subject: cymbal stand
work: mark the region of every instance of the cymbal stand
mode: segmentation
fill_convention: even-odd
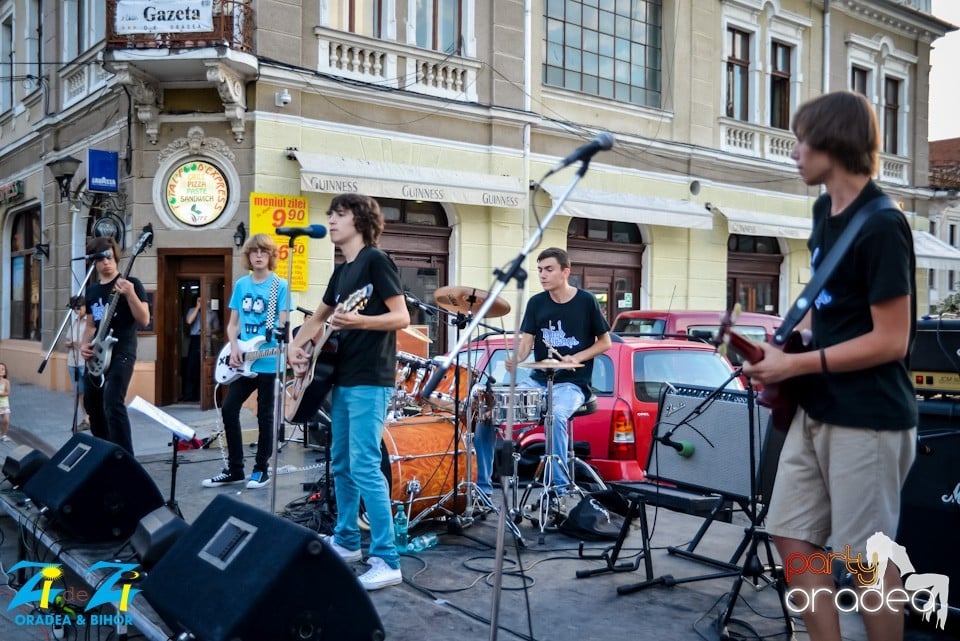
[[[529,255],[540,243],[544,230],[550,223],[586,172],[590,161],[590,157],[584,157],[573,179],[561,196],[553,200],[552,206],[520,252],[505,269],[495,269],[495,283],[490,289],[490,295],[481,305],[469,327],[465,337],[461,337],[449,354],[439,359],[439,366],[423,388],[429,394],[434,390],[450,365],[476,327],[486,315],[510,280],[516,280],[518,287],[518,302],[515,327],[513,358],[519,345],[520,310],[524,310],[523,299],[523,288],[527,277],[523,264]],[[496,641],[499,627],[499,610],[503,571],[505,523],[508,511],[507,493],[503,491],[503,506],[499,515],[492,604],[489,631],[489,641]],[[508,407],[504,450],[497,456],[497,462],[501,463],[513,456],[513,438],[514,408],[512,401]],[[506,488],[508,484],[509,472],[500,464],[501,487]],[[516,388],[515,377],[511,377],[510,394],[512,398]]]

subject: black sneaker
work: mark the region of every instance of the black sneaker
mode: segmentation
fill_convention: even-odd
[[[247,483],[247,489],[254,489],[261,488],[269,484],[270,477],[266,471],[255,470]]]
[[[234,472],[224,469],[220,474],[211,478],[202,481],[202,487],[217,487],[244,482],[245,478],[243,472]]]

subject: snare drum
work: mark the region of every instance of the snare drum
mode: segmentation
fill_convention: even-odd
[[[516,387],[511,404],[510,386],[493,386],[490,392],[492,404],[490,415],[491,422],[496,425],[507,423],[508,410],[512,403],[514,410],[514,423],[536,423],[540,420],[543,410],[545,395],[545,390],[538,388]]]

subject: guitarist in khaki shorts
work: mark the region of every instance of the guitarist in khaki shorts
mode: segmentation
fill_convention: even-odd
[[[790,591],[798,590],[792,605],[801,611],[811,640],[841,641],[835,597],[837,590],[830,570],[811,570],[810,557],[830,541],[834,554],[862,558],[865,566],[873,562],[864,554],[868,537],[880,531],[893,540],[897,532],[901,488],[914,458],[918,413],[908,360],[915,330],[916,307],[915,260],[911,230],[899,209],[880,209],[871,213],[799,326],[812,331],[812,351],[788,354],[763,344],[763,359],[744,366],[744,373],[762,384],[786,381],[800,403],[782,451],[767,522],[788,575]],[[813,232],[807,242],[815,270],[857,210],[882,193],[870,177],[877,173],[880,133],[873,107],[861,94],[835,91],[801,105],[791,125],[798,139],[791,154],[806,185],[823,185],[827,191],[813,205]],[[875,587],[869,594],[861,590],[858,605],[870,641],[903,639],[903,612],[891,590],[903,588],[899,570],[891,563],[882,578],[883,605]],[[869,571],[853,572],[861,588],[874,580]],[[815,609],[809,602],[813,593]]]
[[[91,432],[94,436],[113,442],[133,454],[131,426],[125,403],[125,399],[137,356],[137,343],[136,328],[149,325],[149,309],[144,288],[140,280],[133,277],[124,278],[117,269],[121,250],[113,237],[97,237],[87,244],[87,254],[111,252],[111,256],[95,259],[96,273],[85,289],[86,325],[80,351],[83,360],[89,360],[94,354],[93,340],[101,324],[106,322],[117,341],[113,346],[109,365],[100,377],[94,377],[88,370],[85,376],[83,402],[89,419]],[[114,291],[119,295],[112,319],[102,318]]]

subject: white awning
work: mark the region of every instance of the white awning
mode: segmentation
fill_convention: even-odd
[[[921,268],[952,270],[960,270],[960,250],[939,239],[928,232],[913,230],[914,244],[917,266]]]
[[[561,208],[561,212],[574,217],[620,222],[700,229],[712,229],[712,215],[702,206],[690,201],[575,188]],[[543,188],[556,201],[566,190],[567,186],[549,185],[543,184]]]
[[[527,207],[527,192],[522,188],[520,178],[363,160],[330,156],[296,150],[295,155],[301,166],[301,191],[336,193],[352,192],[377,197],[455,203],[516,209]]]
[[[784,215],[730,208],[723,206],[712,205],[711,210],[720,213],[727,219],[729,233],[753,236],[765,236],[800,239],[808,239],[812,228],[812,223],[810,219]]]

